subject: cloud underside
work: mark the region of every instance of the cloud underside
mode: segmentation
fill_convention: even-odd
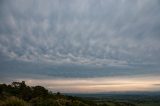
[[[12,1],[1,1],[0,6],[0,67],[1,73],[11,72],[12,69],[16,72],[21,70],[21,74],[26,72],[46,74],[56,76],[78,77],[79,74],[82,77],[88,77],[108,75],[121,75],[153,73],[159,73],[160,57],[160,35],[160,12],[159,14],[160,4],[159,0],[136,0],[132,1],[124,0],[80,0],[49,0],[45,1],[39,0],[34,0],[21,1],[16,0]],[[14,67],[14,66],[15,64],[20,67]],[[111,71],[108,74],[106,70]],[[12,67],[14,68],[9,68],[8,66]]]

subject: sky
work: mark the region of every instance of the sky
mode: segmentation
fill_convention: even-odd
[[[13,81],[20,81],[25,80],[28,85],[36,85],[38,84],[44,86],[52,91],[57,92],[55,91],[74,93],[114,92],[127,91],[160,91],[160,13],[160,0],[44,0],[0,0],[0,83],[9,83]]]

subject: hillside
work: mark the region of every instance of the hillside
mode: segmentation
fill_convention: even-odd
[[[39,86],[31,86],[31,87],[26,85],[24,81],[20,82],[13,82],[10,84],[9,85],[5,84],[0,84],[0,106],[98,106],[93,102],[88,100],[84,100],[81,98],[76,97],[72,96],[67,96],[63,95],[59,92],[55,93],[53,93],[44,88],[45,87]],[[99,106],[101,106],[100,104]]]
[[[0,84],[0,106],[160,106],[160,96],[157,92],[157,94],[152,93],[146,94],[101,94],[61,94],[60,92],[54,93],[53,93],[45,88],[41,86],[30,86],[26,85],[24,81],[20,82],[13,82],[10,84],[9,85],[5,84]]]

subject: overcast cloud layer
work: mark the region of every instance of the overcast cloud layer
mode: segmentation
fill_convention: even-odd
[[[158,0],[1,0],[0,3],[0,66],[1,80],[12,73],[24,73],[42,75],[68,77],[93,77],[110,76],[114,75],[118,76],[123,75],[155,74],[160,74],[160,1]]]

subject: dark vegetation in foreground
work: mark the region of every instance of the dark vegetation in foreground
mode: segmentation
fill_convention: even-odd
[[[24,81],[20,82],[12,82],[12,84],[8,85],[4,84],[0,84],[0,106],[160,106],[160,97],[159,95],[153,96],[139,96],[135,95],[130,96],[130,95],[125,96],[121,95],[111,95],[103,97],[100,97],[100,95],[97,95],[97,97],[81,97],[62,95],[61,93],[57,92],[58,93],[53,93],[41,86],[27,86]]]

